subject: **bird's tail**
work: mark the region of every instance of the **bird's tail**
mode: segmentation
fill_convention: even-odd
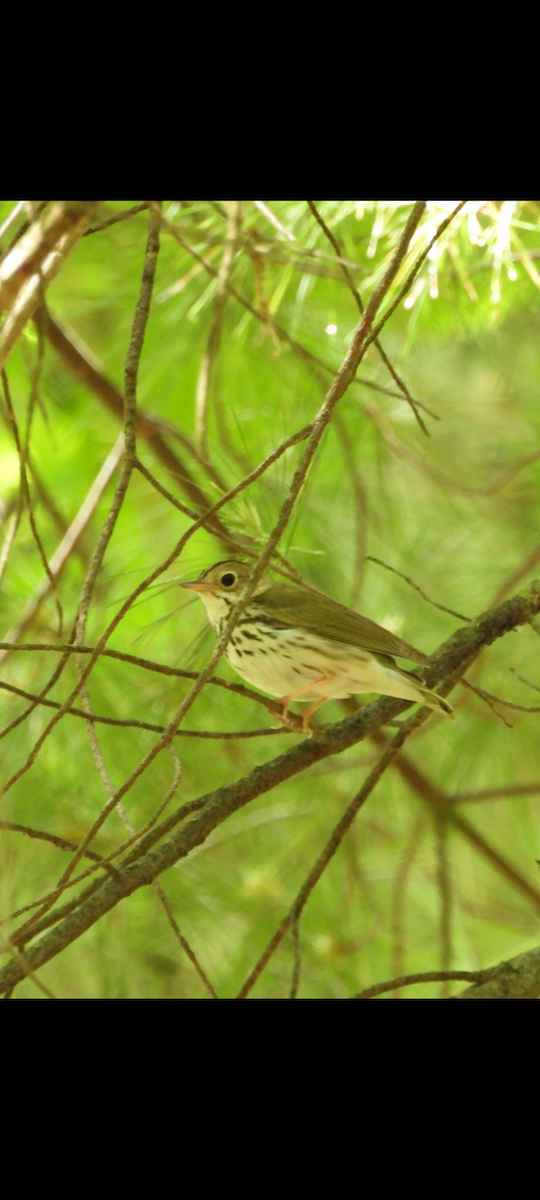
[[[422,697],[423,701],[428,707],[449,717],[454,719],[454,711],[452,707],[446,699],[424,686],[415,678],[415,683]]]

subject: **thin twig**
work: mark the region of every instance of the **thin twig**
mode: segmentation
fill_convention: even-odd
[[[540,541],[525,557],[521,562],[497,589],[494,595],[492,603],[496,605],[506,598],[515,588],[534,568],[540,561]]]
[[[218,275],[213,315],[211,321],[205,350],[201,363],[197,385],[195,411],[195,432],[197,448],[202,458],[208,461],[208,405],[214,370],[219,351],[226,306],[229,295],[229,284],[233,267],[241,221],[242,205],[241,201],[234,200],[229,202],[229,210],[226,241],[222,260]]]
[[[221,730],[216,731],[192,730],[181,729],[176,731],[175,736],[224,740],[230,740],[275,735],[294,732],[291,728],[284,727],[279,729],[267,728],[252,730],[225,731]],[[89,711],[72,707],[66,711],[66,715],[76,716],[90,722],[125,728],[135,728],[158,733],[164,732],[165,726],[133,719],[124,719],[109,717]],[[61,706],[60,702],[54,701],[9,684],[4,681],[0,681],[0,689],[11,693],[38,704],[58,710]],[[275,705],[276,715],[280,714],[282,707]],[[297,731],[301,733],[301,726]]]
[[[122,875],[113,864],[115,859],[127,853],[134,846],[138,847],[136,851],[126,858],[127,863],[138,856],[140,847],[154,843],[151,833],[157,822],[177,790],[181,775],[181,765],[176,759],[174,776],[171,785],[147,823],[141,830],[135,832],[124,842],[113,850],[108,856],[104,857],[85,851],[84,857],[92,859],[94,865],[59,885],[52,891],[12,913],[7,920],[12,920],[27,912],[40,908],[43,914],[47,914],[55,901],[67,890],[75,887],[99,868],[103,868],[122,883]],[[36,935],[65,917],[77,907],[83,896],[87,900],[99,887],[99,881],[90,885],[85,892],[53,914],[36,917],[17,929],[13,935],[14,944],[21,945]],[[154,836],[154,840],[158,840],[164,827],[167,830],[173,828],[193,812],[197,811],[201,806],[198,800],[183,805],[159,827]],[[79,847],[70,843],[66,848],[70,851],[77,851]],[[174,757],[174,752],[171,746],[170,751]]]
[[[17,511],[13,512],[8,520],[6,532],[0,552],[0,585],[14,543],[21,516],[21,510],[19,505]]]
[[[50,902],[55,902],[64,892],[77,886],[101,867],[111,868],[113,860],[123,854],[135,844],[136,848],[124,862],[137,861],[140,847],[152,845],[161,837],[163,832],[172,829],[188,816],[204,807],[199,799],[183,805],[159,827],[153,838],[150,830],[169,798],[168,793],[145,828],[141,830],[119,846],[107,857],[99,861],[45,895],[11,914],[9,921],[42,905],[46,914],[37,921],[28,922],[15,931],[12,937],[13,944],[21,945],[67,917],[79,907],[81,903],[90,899],[101,888],[100,880],[94,881],[85,891],[50,914]],[[122,886],[123,875],[114,869],[111,873],[115,874]],[[88,851],[84,857],[89,857]]]
[[[368,554],[365,561],[371,561],[379,565],[395,574],[404,580],[412,588],[420,594],[425,601],[434,607],[453,616],[462,621],[468,622],[472,619],[455,610],[432,600],[419,585],[415,583],[412,579],[395,568],[374,556]]]
[[[77,849],[77,844],[51,833],[20,824],[7,821],[0,821],[0,829],[12,832],[18,832],[32,839],[42,840],[48,842],[60,850],[72,852]],[[103,861],[101,856],[93,851],[88,851],[85,856],[99,864]]]
[[[37,494],[44,507],[48,512],[62,536],[66,533],[69,526],[68,522],[57,507],[55,500],[46,486],[31,456],[27,456],[27,466]],[[80,539],[73,545],[73,550],[80,558],[86,568],[88,561],[88,555]]]
[[[472,684],[467,680],[467,686],[482,699],[486,701],[491,707],[495,707],[491,702],[504,705],[505,707],[522,712],[533,713],[540,712],[540,706],[531,706],[521,705],[516,702],[511,702],[501,697],[497,696],[477,685]],[[505,721],[509,728],[513,728],[509,723]],[[502,714],[496,714],[503,719]]]
[[[21,441],[17,422],[13,406],[6,371],[2,369],[1,374],[5,399],[19,461],[21,502],[27,510],[30,525],[36,546],[49,583],[48,590],[53,592],[58,615],[58,636],[62,637],[63,617],[62,608],[56,585],[56,580],[48,561],[36,524],[34,511],[27,478],[25,454]]]
[[[354,567],[352,577],[352,590],[349,598],[351,607],[354,607],[360,593],[365,560],[366,530],[368,507],[367,495],[359,471],[353,449],[353,442],[344,422],[342,413],[338,411],[334,417],[334,425],[341,447],[342,453],[350,475],[354,502],[355,528],[353,540],[354,554]]]
[[[313,201],[307,200],[308,205],[314,217],[335,251],[337,260],[341,268],[344,277],[361,314],[364,310],[363,302],[348,268],[343,258],[339,243],[317,209]],[[393,367],[379,340],[375,339],[375,345],[384,363],[395,382],[402,396],[407,400],[420,427],[425,435],[429,437],[429,432],[419,412],[419,404],[411,395],[406,386]]]
[[[460,980],[466,980],[476,983],[481,978],[482,972],[458,971],[434,971],[405,975],[367,988],[350,998],[354,1000],[365,1000],[374,998],[386,992],[400,989],[404,987],[420,983]]]
[[[291,930],[293,946],[293,968],[289,1000],[297,999],[300,976],[301,964],[301,950],[299,932],[299,921],[297,917],[293,921]]]
[[[451,925],[451,899],[448,856],[448,824],[443,815],[440,811],[436,818],[437,875],[440,903],[440,930],[441,952],[441,968],[442,972],[448,972],[451,966],[452,954]],[[447,997],[449,993],[447,983],[443,989],[443,995]]]
[[[310,365],[319,383],[326,387],[326,376],[335,374],[334,369],[293,338],[282,328],[273,321],[272,327],[279,340],[290,346],[294,353],[304,361]],[[162,217],[162,224],[178,244],[202,266],[212,277],[216,278],[218,273],[211,263],[200,254],[182,235],[173,223]],[[229,284],[230,294],[258,321],[266,326],[268,322],[267,313],[261,312],[244,297],[233,285]]]
[[[217,1000],[218,996],[213,986],[184,935],[182,934],[174,916],[164,892],[158,881],[155,881],[154,887],[159,897],[169,923],[177,940],[191,962],[200,978],[212,997]]]
[[[508,879],[540,912],[540,894],[516,868],[487,842],[486,838],[475,830],[466,819],[454,811],[449,812],[449,799],[444,791],[440,788],[404,754],[398,754],[394,761],[395,768],[411,788],[426,801],[436,815],[440,813],[446,814],[448,820],[452,819],[452,826],[462,834],[502,877]],[[386,738],[379,729],[373,736],[377,744],[382,747],[389,744]]]
[[[448,796],[448,804],[459,804],[464,802],[477,801],[481,801],[504,798],[511,798],[530,795],[536,795],[540,793],[540,782],[537,783],[525,784],[508,783],[508,785],[497,788],[481,789],[476,791],[456,793]]]
[[[9,953],[21,971],[23,976],[27,978],[33,982],[37,989],[42,992],[45,997],[52,1000],[56,999],[51,990],[46,987],[28,964],[25,956],[17,947],[12,944],[10,938],[2,940],[1,946],[3,951]]]
[[[420,457],[413,449],[400,441],[385,414],[375,405],[366,405],[365,410],[374,421],[383,437],[397,457],[411,464],[439,486],[466,496],[489,496],[501,488],[513,478],[516,473],[533,460],[528,455],[509,464],[489,483],[483,486],[475,487],[463,483],[454,476],[448,475]],[[499,595],[499,599],[503,599],[538,560],[540,556],[536,556],[533,561],[521,573],[506,584],[504,592]],[[535,452],[534,459],[538,458],[540,452]]]
[[[123,451],[123,439],[120,435],[99,471],[82,504],[53,555],[50,562],[50,572],[54,580],[59,578],[74,548],[87,527],[106,488],[117,467]],[[0,662],[5,659],[10,651],[6,649],[6,644],[22,636],[34,619],[41,605],[51,590],[51,581],[47,578],[37,589],[33,599],[24,611],[17,626],[9,631],[2,645],[3,649],[0,653]]]
[[[410,733],[426,718],[426,714],[421,711],[404,724],[375,766],[333,830],[331,835],[300,889],[293,903],[243,985],[238,994],[238,999],[245,999],[250,992],[268,962],[294,922],[298,921],[313,890],[324,871],[340,846],[362,807]]]
[[[87,236],[103,230],[115,224],[126,220],[138,213],[148,208],[148,201],[143,201],[119,212],[113,215],[107,219],[99,223],[92,226],[86,230],[83,236]]]
[[[45,333],[58,353],[84,383],[114,414],[118,420],[122,420],[123,406],[123,395],[98,369],[89,350],[72,334],[68,334],[48,310],[44,319]],[[209,500],[197,483],[186,464],[168,444],[161,431],[162,423],[138,407],[136,417],[136,427],[137,437],[144,440],[156,456],[173,476],[174,480],[197,510],[205,512],[209,509]],[[236,549],[236,543],[222,523],[209,517],[207,526],[222,542],[227,549]]]
[[[151,672],[175,678],[195,680],[200,676],[198,672],[176,667],[105,647],[100,652],[101,657],[115,659]],[[62,654],[79,654],[94,655],[97,647],[71,644],[31,643],[14,643],[0,642],[0,651],[7,648],[11,651],[26,651],[30,652],[41,651]],[[207,683],[236,693],[245,698],[249,699],[278,714],[282,711],[282,707],[267,697],[255,692],[242,684],[212,676]],[[42,696],[38,697],[41,703]]]
[[[395,879],[392,906],[392,962],[396,977],[403,974],[405,943],[405,937],[404,933],[405,923],[404,919],[407,881],[418,849],[421,837],[426,825],[426,812],[420,812],[414,824],[410,839],[398,868]]]
[[[379,336],[380,332],[398,306],[400,305],[410,290],[417,274],[433,247],[459,212],[468,201],[464,200],[459,202],[450,215],[440,224],[428,245],[418,258],[397,295],[383,315],[368,339],[368,345],[375,341]]]

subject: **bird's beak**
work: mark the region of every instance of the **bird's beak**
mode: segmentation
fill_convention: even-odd
[[[195,581],[190,581],[179,584],[180,586],[200,593],[213,591],[215,585],[197,580]]]

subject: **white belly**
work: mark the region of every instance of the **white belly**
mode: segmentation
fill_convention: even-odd
[[[313,636],[301,630],[273,630],[271,642],[265,641],[266,654],[262,651],[258,641],[245,639],[233,634],[234,643],[229,643],[226,656],[236,672],[247,682],[264,692],[280,698],[297,694],[304,701],[329,698],[341,699],[351,695],[374,692],[406,699],[421,699],[421,694],[414,681],[395,669],[380,664],[370,653],[348,645],[318,639],[319,646],[314,645]]]

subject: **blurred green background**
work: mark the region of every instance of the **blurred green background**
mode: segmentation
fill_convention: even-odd
[[[537,202],[471,202],[452,222],[380,335],[385,351],[421,409],[430,436],[426,437],[375,348],[371,346],[324,439],[280,549],[303,578],[429,653],[460,624],[369,555],[411,578],[432,599],[472,618],[540,574],[539,297],[540,210]],[[475,970],[537,944],[540,904],[538,803],[540,794],[539,715],[485,703],[459,686],[454,724],[432,717],[404,749],[420,776],[448,798],[448,818],[435,816],[423,793],[394,768],[387,771],[312,894],[300,924],[302,998],[341,998],[395,974],[449,967]],[[231,223],[231,202],[166,201],[163,213],[184,244],[163,229],[151,311],[139,373],[138,400],[212,504],[288,436],[313,419],[351,342],[359,313],[332,246],[304,201],[242,202],[231,283],[262,320],[229,294],[208,393],[206,440],[197,445],[196,388],[216,312],[216,282],[200,260],[220,271]],[[284,915],[334,826],[380,752],[370,740],[294,778],[246,807],[160,880],[177,921],[220,996],[234,996]],[[31,459],[43,488],[30,480],[36,522],[49,561],[117,439],[122,424],[46,339],[29,439]],[[175,940],[152,889],[143,889],[121,904],[38,974],[56,996],[68,998],[195,998],[209,993]],[[47,293],[48,311],[119,392],[144,259],[149,214],[142,210],[82,238]],[[66,714],[48,738],[32,767],[4,797],[2,818],[79,842],[107,800],[82,720]],[[214,636],[194,645],[205,624],[203,608],[176,585],[229,553],[218,538],[201,529],[158,587],[146,591],[117,627],[110,646],[180,668],[205,664]],[[94,594],[85,641],[93,645],[133,588],[164,560],[191,521],[134,472]],[[19,494],[19,464],[4,400],[0,430],[0,508],[8,554],[0,594],[3,639],[21,627],[45,575],[25,508],[14,534]],[[365,304],[380,280],[411,210],[411,202],[317,201]],[[189,684],[101,658],[88,682],[92,712],[166,725]],[[176,739],[183,775],[175,804],[235,780],[297,742],[297,734],[232,740]],[[2,918],[50,892],[68,860],[58,847],[0,828]],[[540,703],[539,642],[533,629],[523,628],[489,647],[468,677],[499,697],[528,707]],[[231,534],[255,552],[263,550],[304,449],[300,443],[221,513]],[[274,723],[263,707],[207,686],[184,721],[186,729],[212,732],[257,730]],[[91,555],[109,509],[115,474],[58,583],[68,636]],[[96,726],[99,745],[113,785],[119,787],[157,737],[143,730]],[[24,432],[39,352],[38,331],[31,322],[5,365],[17,421]],[[172,782],[172,761],[162,753],[124,799],[135,829],[149,820]],[[51,714],[40,706],[3,738],[1,772],[4,782],[22,766]],[[1,679],[35,694],[50,678],[53,654],[37,651],[3,655]],[[260,976],[253,997],[287,997],[293,970],[291,940],[287,937]],[[454,203],[430,202],[389,300]],[[49,595],[24,627],[20,640],[54,643],[58,638],[56,605]],[[184,486],[141,436],[137,453],[163,485],[192,508]],[[128,836],[119,816],[112,813],[93,846],[106,855]],[[27,707],[24,699],[1,691],[2,730]],[[97,227],[138,201],[106,201],[94,220]],[[50,695],[63,701],[78,678],[71,662]],[[457,810],[480,836],[476,848],[451,821]],[[318,714],[322,723],[341,719],[344,707],[333,701]],[[408,988],[403,998],[440,995],[437,984]],[[29,980],[17,986],[16,997],[40,997]],[[236,679],[223,659],[217,674]],[[0,225],[14,205],[0,203]],[[488,788],[501,795],[474,798]]]

